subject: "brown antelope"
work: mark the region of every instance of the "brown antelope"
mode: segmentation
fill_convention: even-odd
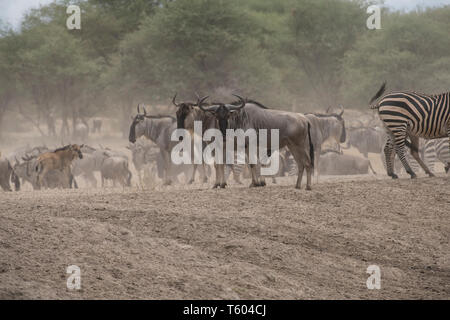
[[[39,156],[37,160],[37,164],[36,168],[37,174],[37,184],[38,188],[43,187],[43,181],[46,186],[45,178],[48,172],[52,170],[59,170],[64,173],[63,175],[65,179],[63,183],[63,188],[69,188],[71,183],[72,175],[71,171],[71,167],[72,161],[78,156],[81,160],[83,157],[82,153],[80,149],[84,146],[83,145],[79,146],[75,144],[71,144],[73,145],[68,145],[51,152],[44,153]]]

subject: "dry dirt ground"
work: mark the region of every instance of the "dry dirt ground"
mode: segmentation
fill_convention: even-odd
[[[234,185],[226,190],[211,190],[209,185],[179,186],[159,190],[117,189],[83,189],[67,191],[24,191],[17,193],[0,193],[0,299],[7,299],[223,299],[450,299],[450,178],[442,175],[437,178],[402,179],[397,181],[371,176],[348,178],[343,180],[329,179],[313,186],[313,191],[294,190],[292,178],[285,178],[277,185],[251,189]],[[71,264],[81,268],[81,291],[69,290],[66,286],[68,275],[65,270]],[[378,265],[381,270],[381,290],[368,290],[366,285],[368,265]]]

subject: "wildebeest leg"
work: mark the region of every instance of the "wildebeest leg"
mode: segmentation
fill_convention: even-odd
[[[250,187],[258,187],[259,185],[259,183],[256,172],[256,164],[249,164],[250,171],[251,175],[252,183],[251,181]]]
[[[214,163],[215,173],[215,183],[212,189],[220,187],[220,182],[221,182],[220,178],[221,172],[220,168],[220,164]]]
[[[38,172],[37,179],[37,188],[38,190],[42,188],[42,187],[46,188],[47,186],[46,180],[46,176],[48,172],[48,170],[45,166],[44,168],[40,169],[40,172]]]
[[[105,186],[105,179],[103,174],[101,174],[101,183],[103,189]]]
[[[370,169],[374,175],[378,175],[377,174],[373,168],[371,164],[370,160],[368,160],[368,164]]]
[[[388,139],[385,145],[384,150],[386,165],[387,175],[393,178],[394,179],[398,179],[398,177],[394,172],[394,162],[395,158],[394,147],[392,141],[390,137],[388,137]]]
[[[321,153],[321,145],[317,145],[319,146],[315,146],[315,157],[314,162],[315,160],[314,166],[316,173],[315,172],[316,178],[316,183],[320,182],[319,181],[319,174],[320,176],[319,167],[319,161]]]
[[[238,184],[242,184],[242,182],[240,180],[240,174],[236,172],[235,167],[233,164],[230,168],[232,172],[233,176],[233,180]]]
[[[161,153],[163,159],[164,165],[163,181],[164,185],[169,185],[173,182],[171,181],[172,173],[172,164],[169,153],[165,151]]]
[[[206,165],[204,163],[200,165],[200,171],[199,169],[200,174],[200,178],[202,182],[203,183],[207,183],[208,181],[208,179]]]
[[[195,176],[197,169],[198,164],[197,166],[197,164],[193,164],[192,176],[191,177],[187,183],[190,184],[192,184],[195,180]]]
[[[306,190],[311,190],[312,175],[313,171],[312,168],[313,164],[312,164],[308,154],[305,147],[300,146],[291,144],[289,146],[289,150],[293,156],[296,162],[298,169],[298,173],[297,182],[295,188],[300,189],[304,170],[306,165],[307,173],[307,181]]]
[[[261,175],[261,163],[257,162],[259,163],[256,166],[256,171],[257,175],[259,178],[259,186],[266,186],[266,184],[264,176]]]

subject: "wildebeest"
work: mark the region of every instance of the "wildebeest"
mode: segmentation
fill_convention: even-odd
[[[16,192],[20,190],[20,183],[19,179],[15,173],[8,159],[4,158],[1,158],[1,153],[0,156],[0,186],[3,190],[8,192],[12,191],[10,184],[10,182],[14,183]]]
[[[311,138],[313,143],[315,154],[315,165],[317,177],[317,181],[320,173],[320,166],[318,166],[322,149],[322,145],[327,139],[331,139],[335,141],[339,145],[346,141],[346,133],[345,122],[343,118],[344,109],[341,107],[340,113],[332,113],[322,114],[318,113],[306,114],[305,115],[311,123]]]
[[[171,160],[171,151],[177,142],[171,140],[172,132],[177,129],[177,123],[174,117],[165,115],[151,116],[146,114],[145,107],[143,115],[140,112],[140,107],[139,104],[137,108],[138,114],[134,117],[130,128],[129,141],[134,144],[139,137],[144,136],[153,142],[159,147],[164,166],[163,175],[163,180],[165,185],[171,184],[172,180],[179,172],[181,169],[187,177],[186,171],[193,166],[191,165],[174,165]],[[188,177],[188,183],[192,183],[192,176],[190,180]]]
[[[101,119],[94,118],[92,121],[92,133],[100,133],[101,131],[102,125],[103,123]]]
[[[37,181],[38,172],[34,171],[37,165],[37,158],[42,154],[51,151],[45,146],[39,146],[31,148],[22,148],[15,151],[11,155],[15,160],[10,162],[15,164],[13,166],[15,174],[19,177],[23,185],[26,182],[30,183],[34,190],[39,189]],[[59,170],[52,170],[48,172],[45,178],[47,187],[52,189],[53,188],[57,188],[62,186],[61,182],[63,179],[63,173]],[[71,178],[76,188],[76,182],[71,176]]]
[[[44,187],[46,186],[46,182],[45,178],[50,170],[60,170],[63,174],[63,179],[65,180],[62,184],[64,188],[69,188],[71,185],[71,181],[72,177],[71,168],[72,161],[77,157],[81,159],[83,158],[83,156],[79,145],[74,144],[68,145],[61,148],[57,149],[53,152],[47,152],[40,155],[37,159],[37,164],[35,169],[37,173],[37,184],[38,188]]]
[[[117,181],[119,183],[124,187],[127,186],[131,186],[131,182],[132,174],[129,169],[128,165],[128,161],[121,157],[113,156],[105,159],[101,165],[101,175],[102,187],[106,186],[105,185],[105,180],[112,180],[115,187]]]
[[[164,165],[160,153],[159,148],[154,145],[153,143],[146,139],[144,140],[140,139],[135,143],[126,147],[132,152],[132,161],[138,175],[139,183],[142,187],[144,185],[143,180],[143,172],[151,166],[156,164],[156,168],[158,172],[158,176],[163,179],[163,167]]]
[[[235,95],[239,100],[239,105],[231,104],[218,104],[204,108],[199,105],[205,112],[210,112],[214,115],[218,128],[225,137],[227,129],[242,129],[245,131],[249,129],[256,130],[257,137],[260,134],[259,129],[267,129],[267,150],[269,155],[273,152],[271,145],[271,129],[279,130],[279,148],[288,147],[297,164],[298,170],[298,174],[296,188],[300,189],[303,174],[305,167],[307,172],[307,180],[306,189],[311,191],[311,181],[314,165],[314,148],[311,137],[311,124],[306,116],[298,113],[269,109],[262,107],[255,103],[248,103],[241,97]],[[265,185],[264,179],[260,177],[257,165],[250,163],[250,169],[252,177],[252,182],[251,187]],[[248,145],[245,152],[249,151]]]
[[[374,175],[376,174],[369,160],[361,157],[350,155],[342,154],[338,152],[333,151],[329,151],[321,155],[319,163],[319,167],[321,172],[326,175],[345,175],[368,174],[370,169]]]
[[[193,138],[194,122],[198,121],[202,122],[202,135],[209,129],[217,128],[215,119],[212,113],[204,111],[201,107],[205,102],[208,96],[201,98],[197,95],[197,103],[186,102],[176,103],[176,93],[171,102],[177,107],[176,115],[177,119],[177,129],[185,129],[191,132],[191,138]],[[223,164],[215,164],[215,178],[216,180],[213,188],[225,188],[226,184],[226,179],[225,168]],[[232,165],[229,166],[229,170],[233,173],[234,180],[238,183],[240,183],[239,175]],[[206,174],[206,168],[205,164],[202,164],[200,173],[203,173],[205,183],[207,179]],[[202,149],[208,144],[204,141],[202,141]]]
[[[74,138],[75,138],[82,141],[82,142],[86,142],[87,139],[89,134],[89,129],[88,125],[84,122],[80,121],[75,125],[74,132]]]
[[[355,147],[359,152],[363,154],[365,158],[368,158],[368,153],[381,153],[386,140],[387,135],[383,129],[378,127],[373,128],[369,127],[360,127],[356,128],[348,128],[348,138],[345,150],[351,147]]]

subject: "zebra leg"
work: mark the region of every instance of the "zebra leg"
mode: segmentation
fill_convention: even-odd
[[[404,125],[403,130],[399,131],[396,132],[397,136],[395,137],[394,146],[396,153],[403,165],[407,173],[411,175],[411,179],[415,179],[417,177],[416,175],[411,168],[406,158],[406,150],[405,146],[406,140],[406,125],[405,127]]]
[[[390,137],[389,137],[386,143],[384,148],[385,160],[386,165],[387,175],[393,178],[394,179],[398,179],[398,177],[394,172],[394,158],[395,160],[394,146]]]
[[[449,153],[448,153],[450,156],[450,122],[447,127],[448,144],[448,149]],[[445,172],[448,173],[450,169],[450,159],[448,159],[447,165],[445,167]]]
[[[419,146],[419,138],[417,137],[410,136],[411,142],[411,154],[417,162],[422,168],[425,172],[427,174],[431,177],[433,177],[435,176],[428,168],[425,164],[420,157],[418,152]]]

